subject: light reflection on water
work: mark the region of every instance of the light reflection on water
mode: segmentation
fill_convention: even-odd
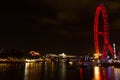
[[[120,75],[119,77],[120,73],[120,68],[114,68],[113,66],[109,67],[96,67],[98,66],[94,67],[94,80],[120,80]]]
[[[120,80],[120,69],[119,68],[115,68],[114,71],[114,75],[116,79],[114,80]]]
[[[120,80],[120,68],[116,68],[112,66],[113,67],[97,67],[99,66],[91,67],[71,67],[71,65],[67,65],[64,63],[53,63],[55,62],[50,63],[44,62],[46,63],[41,62],[39,63],[16,63],[12,64],[2,63],[0,65],[0,80]]]
[[[82,79],[82,75],[83,71],[81,67],[80,69],[80,79]]]
[[[100,71],[100,67],[96,66],[94,68],[94,80],[101,80]]]

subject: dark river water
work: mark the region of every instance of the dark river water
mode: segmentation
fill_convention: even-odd
[[[9,63],[10,64],[4,63],[0,63],[0,80],[120,80],[120,68],[108,67],[97,67],[99,66],[91,67],[71,67],[74,65],[70,64],[72,65],[67,65],[64,63],[44,63],[40,62],[38,63],[11,63],[13,64]]]

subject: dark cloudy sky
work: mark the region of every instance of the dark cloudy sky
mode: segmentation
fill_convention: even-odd
[[[110,30],[110,37],[111,43],[114,42],[118,44],[119,46],[120,42],[120,38],[118,34],[120,34],[120,1],[118,0],[4,0],[0,1],[0,47],[3,48],[24,48],[29,49],[29,48],[33,49],[48,48],[71,48],[78,49],[81,51],[91,50],[94,51],[93,36],[93,28],[94,16],[96,8],[99,3],[103,3],[106,8],[108,14]]]

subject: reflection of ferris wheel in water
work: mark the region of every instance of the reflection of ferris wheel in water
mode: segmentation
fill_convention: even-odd
[[[107,13],[105,7],[101,4],[99,5],[98,6],[95,13],[94,24],[94,36],[95,50],[96,54],[100,55],[98,54],[100,54],[99,42],[99,38],[98,40],[100,34],[101,36],[102,34],[104,41],[104,42],[102,54],[102,59],[105,59],[107,55],[108,49],[113,56],[114,51],[112,47],[109,43],[109,29],[108,22]],[[98,27],[99,23],[98,25],[98,21],[100,12],[101,10],[103,18],[104,24],[104,30],[101,32],[99,32]]]

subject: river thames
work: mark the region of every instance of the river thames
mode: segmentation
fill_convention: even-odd
[[[116,68],[112,66],[108,67],[101,67],[97,66],[91,67],[71,67],[75,65],[73,64],[67,65],[64,63],[56,63],[52,62],[50,63],[44,62],[46,63],[40,62],[38,63],[0,63],[0,80],[120,80],[120,68]]]

